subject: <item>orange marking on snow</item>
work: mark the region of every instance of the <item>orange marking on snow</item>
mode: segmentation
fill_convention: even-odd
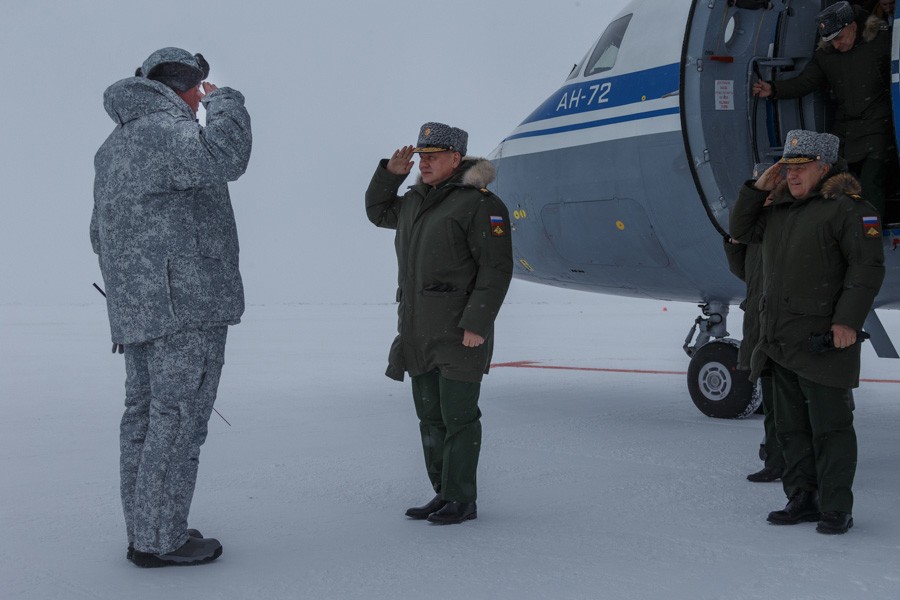
[[[522,368],[556,370],[564,370],[598,372],[623,373],[670,375],[686,375],[687,371],[650,370],[583,367],[543,365],[535,361],[514,361],[516,362],[496,363],[492,364],[490,368]],[[883,383],[900,384],[900,380],[888,379],[861,378],[859,381],[869,383]]]
[[[599,372],[628,373],[651,374],[680,375],[686,375],[686,371],[643,370],[639,369],[592,368],[588,367],[557,366],[547,365],[542,365],[533,361],[516,361],[518,362],[500,363],[491,364],[491,368],[500,368],[504,367],[519,368],[545,369],[554,370],[569,370]]]

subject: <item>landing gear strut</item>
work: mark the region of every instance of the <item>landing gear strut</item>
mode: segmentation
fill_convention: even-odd
[[[697,317],[682,347],[691,359],[687,376],[688,387],[692,400],[699,410],[708,416],[718,418],[743,418],[755,412],[761,403],[761,395],[757,386],[749,381],[749,372],[737,368],[740,342],[727,337],[726,323],[729,306],[718,302],[712,302],[700,306],[702,315]],[[691,344],[696,332],[696,341]]]

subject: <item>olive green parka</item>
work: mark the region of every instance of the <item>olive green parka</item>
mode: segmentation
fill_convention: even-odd
[[[506,294],[512,276],[512,252],[508,211],[502,201],[485,187],[494,179],[494,166],[485,159],[466,157],[449,180],[434,187],[419,181],[402,196],[396,194],[406,176],[391,174],[386,168],[387,160],[382,160],[373,176],[365,196],[367,216],[377,226],[396,230],[395,245],[398,263],[398,334],[390,350],[387,376],[402,382],[405,371],[413,377],[436,369],[448,379],[479,383],[488,371],[493,349],[493,325]],[[479,347],[467,347],[462,344],[464,329],[486,338]]]
[[[738,359],[738,368],[745,371],[750,369],[750,361],[752,353],[759,339],[759,310],[760,300],[762,296],[763,275],[760,244],[753,244],[733,243],[726,238],[724,245],[730,271],[746,284],[746,298],[739,304],[743,312],[743,334]]]
[[[769,192],[757,190],[750,181],[742,187],[730,217],[731,235],[744,243],[761,243],[764,279],[760,317],[760,339],[751,357],[751,379],[756,379],[769,359],[813,382],[839,388],[858,387],[860,364],[860,344],[841,350],[814,353],[809,350],[809,335],[829,332],[832,324],[841,324],[860,331],[884,279],[883,246],[880,220],[874,207],[859,197],[860,185],[852,175],[833,168],[816,189],[806,199],[796,200],[783,185],[772,192],[773,204],[763,207]]]
[[[836,112],[832,132],[840,138],[843,146],[841,155],[851,164],[869,156],[888,158],[887,149],[893,147],[892,110],[890,92],[890,63],[891,33],[885,22],[856,7],[857,36],[854,47],[846,52],[840,52],[829,42],[820,42],[811,60],[796,78],[773,82],[773,98],[782,99],[797,98],[818,90],[827,91],[835,104]]]

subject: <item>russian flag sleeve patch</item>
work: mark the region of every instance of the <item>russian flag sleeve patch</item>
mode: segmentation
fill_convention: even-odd
[[[881,229],[880,218],[876,215],[874,216],[863,216],[862,219],[863,233],[866,238],[875,239],[880,239],[882,235]]]
[[[505,219],[501,216],[496,216],[492,215],[490,218],[490,229],[492,237],[502,237],[506,235],[506,231],[507,227]]]

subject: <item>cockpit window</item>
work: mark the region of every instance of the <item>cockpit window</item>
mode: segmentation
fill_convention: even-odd
[[[618,19],[609,24],[597,43],[586,64],[584,75],[589,76],[612,69],[615,64],[617,56],[632,16],[629,14]]]

